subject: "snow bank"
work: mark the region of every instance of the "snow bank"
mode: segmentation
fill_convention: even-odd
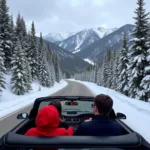
[[[66,86],[67,86],[68,83],[62,80],[59,84],[57,83],[52,87],[51,88],[47,88],[40,86],[40,85],[38,82],[34,82],[32,85],[32,89],[33,89],[31,92],[24,95],[22,95],[18,96],[12,93],[11,90],[10,80],[11,76],[10,75],[6,75],[6,88],[2,93],[0,97],[0,118],[1,118],[15,111],[33,103],[34,102],[36,98],[50,95],[58,91]],[[40,87],[40,91],[39,92],[39,87]]]
[[[110,89],[98,86],[96,84],[88,82],[76,81],[81,83],[88,87],[95,95],[103,93],[103,94],[107,94],[107,95],[111,96],[114,102],[114,106],[115,112],[120,112],[124,113],[127,117],[127,119],[122,121],[125,123],[131,128],[140,134],[149,142],[150,142],[150,136],[149,132],[150,126],[150,102],[147,103],[142,101],[131,98],[128,97],[120,93]]]

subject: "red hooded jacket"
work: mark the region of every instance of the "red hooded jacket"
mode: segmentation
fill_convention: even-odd
[[[60,121],[60,119],[59,114],[57,110],[54,106],[50,105],[51,106],[46,106],[40,109],[36,118],[36,127],[34,128],[29,129],[25,134],[25,135],[30,136],[69,136],[73,135],[73,128],[71,127],[67,128],[69,129],[62,128],[58,128]]]

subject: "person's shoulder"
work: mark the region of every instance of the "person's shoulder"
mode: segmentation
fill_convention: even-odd
[[[122,130],[123,128],[119,123],[115,121],[111,121],[114,127],[119,129]]]
[[[25,134],[27,136],[37,136],[36,128],[32,128],[28,130]]]
[[[56,132],[59,133],[57,134],[62,136],[65,135],[63,136],[68,135],[73,135],[74,129],[71,127],[70,127],[67,129],[66,129],[62,127],[61,128],[57,128]]]

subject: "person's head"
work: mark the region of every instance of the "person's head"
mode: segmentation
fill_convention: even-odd
[[[46,131],[52,128],[57,128],[60,122],[60,119],[59,114],[55,106],[49,105],[51,106],[45,106],[40,109],[36,117],[36,126],[39,130],[44,131]]]
[[[60,101],[57,99],[52,100],[49,104],[50,105],[51,105],[55,106],[58,111],[60,117],[62,112],[62,107]]]
[[[109,115],[110,111],[111,112],[113,105],[113,100],[108,95],[100,94],[101,95],[97,95],[94,99],[94,105],[93,110],[94,108],[94,114],[97,115],[101,114],[102,115]]]

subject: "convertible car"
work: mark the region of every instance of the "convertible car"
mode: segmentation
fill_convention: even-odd
[[[70,97],[64,96],[60,96],[56,97],[44,97],[36,99],[32,109],[31,110],[29,116],[27,113],[23,113],[16,116],[19,119],[23,119],[23,121],[9,132],[4,135],[0,140],[0,150],[29,150],[52,149],[56,150],[61,149],[72,149],[76,150],[80,149],[89,150],[97,149],[106,150],[146,150],[150,149],[149,143],[140,135],[131,129],[120,120],[127,119],[125,115],[121,113],[115,113],[113,109],[109,117],[113,120],[119,123],[124,129],[124,134],[120,136],[103,137],[85,136],[73,136],[69,137],[65,136],[49,137],[32,137],[24,136],[25,132],[32,127],[35,127],[35,119],[40,108],[49,104],[51,100],[56,99],[60,100],[63,108],[62,111],[62,117],[69,125],[73,126],[76,131],[79,125],[87,119],[88,119],[94,116],[92,107],[93,103],[93,97],[82,97],[68,96]]]

